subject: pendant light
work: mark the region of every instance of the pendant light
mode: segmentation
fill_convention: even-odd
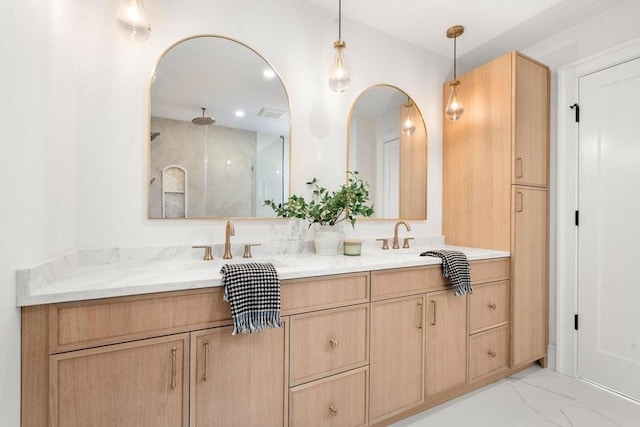
[[[446,34],[448,38],[453,38],[454,42],[454,77],[450,83],[450,94],[448,103],[445,112],[446,117],[451,120],[458,120],[464,112],[464,108],[458,98],[457,89],[460,83],[457,79],[456,68],[456,41],[459,36],[463,34],[464,30],[464,27],[460,25],[452,26],[447,30]]]
[[[346,67],[344,63],[343,52],[346,46],[345,42],[341,38],[341,0],[339,0],[339,35],[338,40],[334,43],[335,57],[329,80],[329,87],[335,92],[343,92],[348,89],[350,82],[350,78]]]
[[[141,42],[148,40],[151,30],[144,8],[142,0],[124,0],[120,5],[116,14],[116,21],[118,29],[123,36],[132,41]]]
[[[408,98],[406,103],[403,107],[403,119],[402,123],[401,132],[405,135],[410,136],[416,131],[416,126],[412,116],[411,112],[414,106],[414,105],[410,98]]]

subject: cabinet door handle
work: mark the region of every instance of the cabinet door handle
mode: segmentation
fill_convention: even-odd
[[[203,382],[208,380],[208,367],[209,349],[209,345],[208,341],[204,341],[203,346],[204,344],[204,373],[202,378]]]
[[[423,325],[423,319],[422,321],[423,315],[422,303],[417,303],[417,312],[418,316],[417,323],[417,327],[418,329],[422,329]]]
[[[338,412],[338,410],[335,406],[331,405],[329,408],[329,412],[331,416],[337,416]]]
[[[488,350],[487,354],[492,358],[495,358],[496,356],[496,352],[492,350]]]
[[[330,339],[329,342],[330,346],[335,348],[339,346],[339,341],[335,339]]]
[[[519,158],[516,159],[516,178],[522,178],[524,174],[523,167],[523,159],[519,157]]]
[[[430,323],[430,325],[435,326],[436,324],[436,301],[432,300],[430,301],[432,308],[432,320]]]
[[[516,211],[518,212],[522,212],[523,210],[523,193],[519,191],[516,194],[517,198],[516,203]]]
[[[176,374],[177,354],[177,348],[173,346],[172,351],[172,381],[170,386],[173,391],[176,387]]]
[[[494,310],[498,307],[497,306],[495,303],[491,303],[489,304],[488,305],[489,309]]]

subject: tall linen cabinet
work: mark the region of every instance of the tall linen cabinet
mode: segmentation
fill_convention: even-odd
[[[548,231],[549,95],[549,71],[548,67],[518,52],[511,52],[460,76],[459,97],[465,108],[463,116],[457,121],[443,120],[443,230],[447,244],[511,251],[510,366],[516,368],[538,360],[545,367],[548,335]],[[449,86],[445,83],[443,101],[447,103]]]

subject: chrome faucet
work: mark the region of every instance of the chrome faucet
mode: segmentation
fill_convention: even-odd
[[[407,231],[411,231],[411,229],[409,225],[404,221],[399,221],[395,224],[394,231],[393,243],[392,248],[395,249],[399,249],[398,236],[398,229],[400,225],[404,225],[405,226]],[[408,240],[409,239],[405,238],[405,243],[404,247],[408,247]]]
[[[234,225],[231,221],[227,221],[225,229],[225,249],[223,257],[223,259],[230,259],[232,258],[231,247],[230,237],[235,235],[235,229]]]

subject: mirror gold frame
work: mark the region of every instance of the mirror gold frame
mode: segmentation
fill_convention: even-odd
[[[426,126],[421,112],[411,97],[404,91],[395,86],[386,84],[378,84],[365,89],[355,100],[350,110],[348,121],[347,148],[347,170],[358,170],[361,178],[371,185],[371,197],[376,213],[372,219],[388,219],[423,220],[427,219],[427,169],[428,151]],[[402,132],[407,110],[411,115],[415,129],[409,136]]]
[[[184,193],[179,219],[238,218],[275,218],[275,213],[263,205],[263,199],[287,200],[290,190],[291,142],[290,97],[282,80],[272,65],[256,50],[237,40],[222,35],[202,34],[181,39],[169,46],[158,58],[149,81],[147,214],[148,219],[175,219],[165,216],[165,208],[171,204],[165,200],[164,171],[167,167],[189,177],[185,178]],[[258,152],[262,147],[277,146],[268,156],[270,160],[282,155],[277,168],[263,167],[264,161],[258,159]],[[216,124],[209,126],[197,126],[191,122],[194,117],[213,115]],[[175,161],[176,154],[170,152],[184,145],[185,155],[181,154],[183,162],[190,162],[187,168]],[[164,134],[153,136],[159,123],[167,130],[165,138],[173,138],[171,145],[162,141]],[[261,169],[280,173],[279,182],[275,177],[258,175]],[[174,57],[172,68],[161,66],[171,51]],[[157,160],[158,141],[165,145],[162,161]],[[234,117],[234,110],[245,106],[246,117]],[[239,153],[231,153],[232,136],[242,138],[234,147]],[[264,70],[272,71],[272,79],[261,76]],[[212,137],[216,140],[216,150],[225,150],[213,153]],[[204,141],[192,149],[203,133]],[[281,119],[273,119],[274,113],[282,113]],[[181,91],[183,83],[188,83],[192,86]],[[179,129],[180,142],[173,129]]]

